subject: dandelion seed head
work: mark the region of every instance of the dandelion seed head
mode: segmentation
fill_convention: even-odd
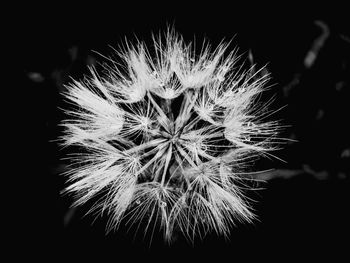
[[[71,159],[73,164],[67,173],[70,184],[65,191],[76,195],[76,205],[81,205],[98,195],[98,201],[90,211],[107,212],[110,216],[108,230],[116,229],[121,224],[145,224],[144,231],[153,231],[156,226],[163,229],[165,239],[170,241],[175,232],[181,232],[191,241],[197,236],[202,237],[211,231],[228,236],[231,227],[240,221],[251,221],[254,217],[249,204],[237,182],[245,179],[240,171],[247,167],[250,156],[264,155],[276,149],[281,142],[277,135],[280,127],[277,121],[263,121],[271,112],[265,104],[256,102],[269,77],[253,68],[246,70],[236,66],[238,59],[236,49],[228,53],[228,44],[222,43],[213,50],[207,44],[198,55],[193,45],[185,43],[181,36],[170,29],[164,37],[154,38],[154,46],[149,50],[143,43],[127,44],[127,48],[118,53],[120,60],[104,68],[106,73],[97,73],[95,68],[90,68],[91,76],[83,81],[74,81],[66,87],[65,97],[75,106],[66,112],[68,118],[62,123],[66,130],[61,139],[64,146],[79,146],[79,152]],[[118,68],[121,60],[123,69]]]

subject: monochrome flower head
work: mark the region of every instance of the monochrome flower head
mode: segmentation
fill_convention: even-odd
[[[83,80],[70,82],[64,95],[74,107],[66,111],[68,117],[63,123],[65,129],[62,145],[75,148],[77,152],[69,158],[73,162],[68,171],[69,185],[64,191],[76,194],[75,205],[81,205],[95,197],[99,199],[90,210],[101,213],[107,212],[109,216],[108,230],[115,229],[121,224],[136,224],[145,223],[145,232],[157,226],[163,230],[165,239],[170,241],[175,233],[181,232],[191,240],[212,231],[227,236],[232,226],[239,221],[251,221],[254,217],[243,191],[244,181],[249,178],[246,170],[257,156],[268,155],[278,147],[280,140],[277,136],[280,127],[277,121],[266,121],[266,117],[271,114],[267,107],[269,103],[257,102],[269,79],[268,75],[252,67],[245,70],[238,63],[237,50],[227,51],[229,44],[221,43],[214,49],[205,44],[197,55],[192,43],[186,44],[181,36],[170,30],[163,37],[153,38],[153,46],[148,50],[144,43],[130,44],[116,53],[119,59],[103,65],[104,69],[100,74],[95,68],[90,68],[91,75]]]

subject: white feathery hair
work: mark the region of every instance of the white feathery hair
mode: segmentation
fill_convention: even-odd
[[[100,213],[107,212],[110,219],[106,230],[117,229],[121,222],[136,224],[146,223],[145,232],[158,226],[163,230],[165,239],[170,242],[174,234],[180,231],[192,242],[196,236],[201,237],[211,231],[227,236],[232,226],[238,221],[252,221],[255,216],[242,190],[245,180],[251,180],[246,169],[256,157],[269,155],[280,146],[282,139],[277,137],[281,127],[277,121],[266,121],[266,117],[274,113],[267,108],[272,101],[264,103],[257,101],[269,80],[269,75],[263,70],[255,70],[254,66],[246,70],[238,64],[239,59],[236,48],[226,55],[229,43],[221,42],[215,50],[205,43],[197,56],[193,44],[185,44],[183,38],[171,29],[163,36],[153,37],[154,48],[150,51],[139,40],[136,45],[129,43],[116,54],[122,62],[114,60],[108,64],[103,64],[104,73],[97,73],[95,68],[90,68],[91,75],[83,80],[70,83],[63,95],[74,106],[66,111],[68,118],[61,123],[65,128],[61,144],[77,149],[75,154],[69,157],[72,163],[67,172],[69,185],[64,192],[75,194],[75,205],[81,205],[93,198],[98,199],[90,210]]]

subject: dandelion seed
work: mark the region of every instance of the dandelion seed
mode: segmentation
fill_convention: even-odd
[[[148,51],[143,43],[138,43],[136,47],[129,43],[126,51],[118,53],[126,73],[115,66],[105,68],[108,73],[99,75],[93,68],[90,77],[81,82],[75,81],[68,85],[64,96],[77,107],[66,111],[68,118],[62,123],[66,130],[61,140],[64,146],[78,145],[81,152],[72,157],[73,164],[67,174],[71,183],[65,191],[76,194],[76,205],[81,205],[98,196],[98,201],[91,211],[106,211],[111,217],[107,229],[116,229],[121,223],[138,225],[142,221],[146,223],[145,232],[155,228],[157,221],[164,232],[165,239],[170,241],[175,231],[179,231],[192,241],[197,236],[201,237],[212,231],[227,236],[232,225],[239,221],[251,221],[254,216],[237,182],[246,179],[240,172],[247,167],[249,158],[264,154],[271,154],[283,140],[275,136],[281,128],[276,121],[264,121],[271,113],[263,103],[256,103],[269,77],[252,69],[245,71],[236,66],[239,60],[235,50],[225,56],[229,44],[221,44],[214,50],[204,45],[200,56],[194,56],[195,50],[191,44],[186,45],[181,37],[170,30],[165,36],[165,43],[162,38],[154,39],[154,48]]]
[[[219,82],[222,82],[226,79],[222,76],[220,75],[219,74],[218,79]]]

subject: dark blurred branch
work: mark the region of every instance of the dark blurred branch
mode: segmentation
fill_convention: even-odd
[[[321,34],[315,39],[304,60],[304,64],[305,68],[308,68],[312,67],[315,61],[316,60],[321,49],[324,45],[330,34],[330,31],[328,25],[323,22],[324,21],[317,20],[313,23],[316,25],[322,30]]]
[[[305,164],[304,164],[302,168],[303,169],[278,169],[261,173],[256,174],[254,177],[255,179],[260,180],[267,181],[275,179],[289,179],[302,175],[311,175],[314,179],[319,180],[326,180],[331,178],[331,176],[329,172],[325,170],[317,171],[313,170],[309,165]],[[349,176],[342,172],[338,172],[337,179],[341,179],[340,180],[348,178],[348,177]]]
[[[350,44],[350,37],[346,35],[342,34],[340,36],[341,39]]]
[[[318,56],[320,51],[324,45],[330,34],[330,30],[327,24],[326,25],[323,21],[317,20],[313,22],[315,23],[314,24],[321,28],[321,33],[313,42],[304,59],[304,71],[311,68],[314,64]],[[296,72],[293,77],[291,81],[283,87],[283,93],[285,97],[289,97],[290,91],[300,83],[300,80],[304,72]]]

